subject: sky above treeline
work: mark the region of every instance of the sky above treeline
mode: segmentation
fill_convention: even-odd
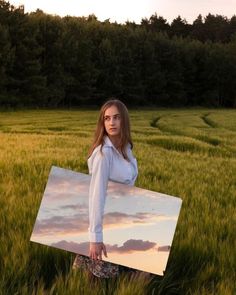
[[[25,8],[25,12],[30,12],[34,11],[38,8],[42,10],[46,13],[64,16],[68,15],[73,16],[87,16],[91,14],[95,14],[99,21],[103,21],[109,18],[111,22],[125,23],[127,20],[139,24],[143,18],[148,18],[155,13],[159,16],[164,17],[169,24],[170,22],[179,15],[191,25],[200,13],[204,17],[209,13],[216,15],[222,15],[230,18],[234,15],[236,15],[236,0],[154,0],[77,0],[33,0],[10,0],[9,2],[15,6],[24,5]]]

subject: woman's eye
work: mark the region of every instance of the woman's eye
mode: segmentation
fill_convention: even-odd
[[[113,116],[113,119],[116,120],[120,120],[120,115],[117,115]],[[111,117],[104,117],[104,121],[110,121],[111,119]]]

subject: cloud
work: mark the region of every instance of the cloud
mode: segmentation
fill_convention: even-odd
[[[86,214],[74,214],[76,215],[68,216],[54,216],[50,218],[41,220],[36,220],[36,222],[34,228],[33,234],[40,235],[52,235],[60,233],[61,234],[67,234],[75,232],[84,232],[88,230],[88,215]]]
[[[148,198],[161,200],[165,201],[166,204],[167,200],[170,202],[177,202],[177,203],[181,202],[181,199],[165,194],[141,188],[129,185],[126,185],[110,181],[109,180],[108,187],[108,193],[109,197],[114,198],[125,197],[129,196],[130,197],[138,197],[140,196],[148,199]]]
[[[165,246],[160,246],[156,249],[160,252],[169,252],[171,248],[171,246],[169,245],[163,245]]]
[[[123,245],[119,247],[117,244],[113,245],[106,245],[107,251],[110,252],[127,253],[131,253],[135,251],[146,251],[151,249],[155,247],[156,246],[156,242],[144,241],[140,239],[139,240],[131,239],[130,239],[123,243]]]
[[[119,254],[126,253],[130,253],[143,251],[147,251],[155,247],[157,243],[153,242],[140,240],[131,239],[124,242],[122,246],[106,244],[107,253],[121,253]],[[52,243],[51,246],[65,250],[75,253],[76,253],[80,254],[89,256],[89,249],[90,243],[88,242],[77,243],[75,242],[69,242],[65,240],[63,240],[56,243]]]
[[[109,197],[113,197],[116,196],[115,198],[123,197],[127,197],[128,196],[132,198],[139,196],[142,196],[146,198],[151,198],[151,197],[155,198],[159,198],[161,196],[167,196],[167,195],[152,191],[144,189],[130,185],[126,185],[119,183],[111,181],[109,181],[108,184],[108,190],[107,190]]]
[[[80,234],[88,232],[89,222],[88,212],[84,206],[80,211],[80,205],[66,205],[62,208],[67,209],[79,207],[77,210],[79,213],[68,216],[60,216],[56,215],[49,218],[37,219],[35,223],[33,234],[42,236],[44,235],[48,235],[63,234],[67,235],[75,233]],[[142,212],[138,212],[135,214],[128,214],[120,212],[114,212],[106,213],[103,220],[104,230],[114,228],[124,228],[138,226],[142,225],[145,226],[149,225],[154,224],[159,221],[168,220],[176,220],[176,217],[167,216],[154,214],[155,213]]]
[[[84,203],[81,204],[76,204],[66,205],[60,206],[60,210],[68,210],[66,209],[74,210],[79,214],[83,213],[87,213],[88,216],[88,205]]]
[[[51,246],[68,251],[79,254],[84,255],[89,255],[89,242],[78,243],[74,242],[69,242],[65,240],[63,240],[56,243],[52,243]]]
[[[147,212],[138,212],[134,214],[130,214],[119,212],[114,211],[114,212],[105,213],[103,223],[106,228],[113,228],[132,227],[136,225],[149,225],[154,224],[160,221],[172,220],[176,220],[176,216],[171,216],[159,215],[155,213]]]
[[[157,217],[157,215],[152,213],[146,212],[138,212],[134,214],[130,214],[114,211],[115,212],[110,212],[105,214],[104,217],[104,224],[116,224],[122,222],[128,222],[133,221],[131,222],[136,222],[140,221],[141,222],[145,222],[145,220],[148,220],[148,222],[150,218]]]

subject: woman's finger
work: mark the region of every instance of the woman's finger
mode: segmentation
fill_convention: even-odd
[[[101,261],[102,257],[102,253],[100,252],[98,255],[98,259],[100,259]]]
[[[97,259],[101,259],[101,247],[98,247],[97,250],[96,255],[97,253]]]
[[[91,259],[95,259],[95,253],[92,251],[91,250],[90,257]]]
[[[105,245],[103,243],[103,250],[105,257],[107,257],[107,253]]]
[[[93,256],[96,261],[97,259],[97,253],[95,252]]]

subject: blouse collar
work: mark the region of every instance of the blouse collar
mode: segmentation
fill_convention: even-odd
[[[104,146],[108,146],[113,148],[120,156],[121,154],[120,153],[113,144],[110,139],[106,134],[104,137]],[[129,144],[128,142],[128,147],[131,148],[130,142]]]
[[[105,135],[104,140],[104,146],[108,146],[112,148],[119,154],[121,154],[119,152],[113,144],[110,139],[107,135]]]

